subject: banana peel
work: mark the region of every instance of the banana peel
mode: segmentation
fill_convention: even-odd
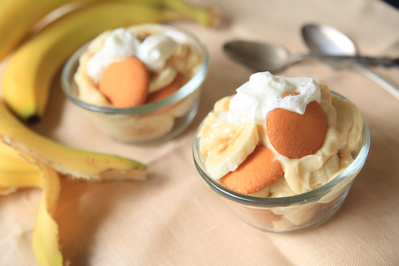
[[[56,205],[60,192],[60,182],[58,174],[56,171],[36,160],[37,165],[41,172],[43,180],[43,189],[41,202],[39,208],[39,210],[34,229],[32,239],[32,247],[37,260],[42,266],[63,266],[63,257],[61,253],[58,241],[58,225],[52,217],[51,215]]]
[[[62,178],[57,171],[46,165],[39,160],[17,151],[0,141],[0,150],[1,160],[6,162],[11,158],[13,163],[19,159],[19,164],[11,164],[8,170],[0,169],[0,195],[6,195],[15,191],[21,188],[38,188],[43,189],[41,201],[32,237],[32,247],[36,258],[40,265],[45,266],[61,266],[65,264],[60,248],[58,239],[59,235],[58,226],[52,215],[55,209],[60,193],[60,178]],[[11,169],[11,166],[17,167],[15,169]]]
[[[69,174],[77,178],[83,178],[89,180],[105,181],[114,180],[125,180],[129,179],[136,180],[144,180],[146,177],[146,166],[136,161],[117,156],[86,151],[73,148],[63,145],[38,134],[27,127],[11,113],[4,102],[0,100],[0,140],[22,153],[39,160],[62,174]]]
[[[54,169],[58,169],[75,177],[83,177],[88,181],[144,180],[146,176],[146,166],[138,162],[121,157],[78,150],[65,146],[39,135],[27,127],[12,114],[0,98],[0,186],[0,195],[6,195],[19,189],[32,187],[44,189],[33,234],[32,245],[35,255],[41,266],[48,265],[54,266],[63,265],[63,260],[58,243],[58,227],[51,215],[55,207],[60,191],[59,173]],[[75,160],[82,160],[82,165]]]
[[[57,202],[60,191],[60,180],[57,172],[35,159],[26,155],[22,155],[26,158],[20,158],[19,167],[25,169],[32,167],[27,171],[20,171],[17,167],[15,171],[0,169],[0,195],[5,195],[15,191],[21,188],[39,188],[43,190],[42,197],[36,222],[32,238],[32,245],[34,253],[38,262],[43,266],[47,265],[52,266],[62,266],[63,260],[58,243],[58,227],[55,221],[51,216]],[[15,156],[19,156],[18,152],[0,142],[0,151],[6,150],[8,154],[2,156],[2,162]]]
[[[39,160],[15,150],[4,143],[0,141],[0,159],[4,163],[2,167],[0,164],[0,195],[6,195],[22,188],[39,188],[43,190],[42,197],[32,237],[32,247],[36,258],[40,265],[45,266],[60,266],[64,265],[64,260],[60,248],[58,240],[58,226],[52,215],[60,194],[60,178],[59,173]]]

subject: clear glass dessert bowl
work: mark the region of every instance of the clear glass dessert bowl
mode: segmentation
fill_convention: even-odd
[[[75,104],[80,107],[87,116],[98,128],[104,134],[113,139],[121,142],[139,145],[149,145],[163,142],[176,136],[185,130],[192,121],[197,112],[200,98],[202,85],[208,70],[209,60],[209,56],[207,48],[195,35],[188,31],[174,26],[167,25],[155,24],[159,27],[161,27],[162,33],[180,43],[188,44],[201,56],[201,61],[197,68],[197,72],[181,88],[171,95],[159,101],[129,108],[117,108],[101,107],[89,104],[79,99],[79,90],[74,78],[79,65],[79,58],[86,50],[89,44],[84,45],[71,56],[66,63],[62,71],[61,78],[61,83],[64,94]]]
[[[336,213],[343,203],[350,189],[354,179],[359,173],[363,167],[366,161],[370,147],[370,139],[368,126],[365,121],[361,133],[361,140],[358,147],[352,154],[354,158],[352,163],[340,173],[324,185],[308,192],[292,196],[272,198],[263,198],[240,194],[232,191],[219,184],[218,181],[210,177],[207,173],[205,165],[205,158],[199,149],[200,138],[196,137],[193,146],[193,157],[195,166],[206,185],[219,196],[234,213],[241,219],[254,227],[265,231],[279,233],[292,233],[305,231],[316,227],[322,224],[328,220]],[[201,129],[203,122],[198,129],[197,136]]]

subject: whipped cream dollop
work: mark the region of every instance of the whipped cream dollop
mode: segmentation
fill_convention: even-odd
[[[88,60],[87,65],[87,74],[97,85],[104,71],[109,64],[119,61],[131,56],[136,56],[144,63],[149,70],[158,70],[163,68],[167,59],[172,55],[174,49],[177,44],[173,39],[168,36],[162,35],[151,35],[145,38],[144,42],[140,42],[136,35],[127,29],[123,28],[119,28],[112,31],[109,36],[105,39],[103,47]]]
[[[292,78],[272,75],[270,72],[259,72],[251,75],[249,80],[237,89],[237,94],[231,100],[229,106],[228,121],[232,123],[241,124],[253,123],[262,124],[266,123],[266,119],[269,112],[274,109],[280,108],[301,114],[303,115],[309,102],[315,101],[320,102],[321,98],[320,86],[312,78],[302,77],[298,77]],[[296,92],[300,94],[283,97],[282,94]]]

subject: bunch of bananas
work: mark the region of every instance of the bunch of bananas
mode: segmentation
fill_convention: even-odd
[[[0,5],[0,61],[9,56],[1,81],[0,118],[0,195],[5,195],[19,188],[34,187],[43,189],[42,199],[33,235],[32,244],[36,258],[41,265],[62,265],[66,263],[58,246],[58,229],[56,223],[51,216],[59,195],[61,174],[89,181],[144,180],[146,176],[146,166],[133,160],[116,156],[85,151],[65,146],[39,135],[22,122],[34,122],[43,118],[49,97],[51,84],[56,74],[70,55],[81,46],[105,30],[134,24],[151,22],[160,23],[173,20],[184,19],[194,20],[208,27],[214,25],[219,16],[213,9],[197,7],[186,3],[181,0],[116,0],[112,1],[98,0],[1,0]],[[38,32],[30,36],[33,27],[53,11],[68,6],[68,11],[46,25]]]

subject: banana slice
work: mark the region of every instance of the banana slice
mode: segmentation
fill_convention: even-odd
[[[337,129],[339,133],[339,144],[338,149],[340,149],[344,148],[347,144],[347,140],[350,129],[352,128],[353,120],[354,119],[352,109],[350,104],[348,104],[348,101],[343,99],[339,96],[333,95],[332,100],[332,102],[337,112],[337,118],[338,122]]]
[[[163,88],[170,84],[175,78],[177,74],[177,72],[174,68],[170,66],[167,66],[159,72],[156,73],[151,79],[148,93],[152,93],[158,91]]]
[[[179,102],[173,107],[172,112],[175,117],[182,117],[187,114],[196,101],[198,101],[201,90],[199,87],[198,89],[194,91],[194,92],[183,99]]]
[[[234,95],[230,96],[228,96],[221,99],[217,101],[214,105],[214,110],[215,112],[224,111],[228,111],[229,109],[229,105],[230,101],[233,97]]]
[[[310,175],[309,183],[312,190],[328,182],[331,177],[340,169],[340,159],[337,154],[334,154],[327,160],[321,168],[316,171],[312,172]]]
[[[295,225],[294,224],[287,220],[283,217],[282,219],[276,221],[272,221],[273,227],[275,229],[286,229],[291,227]]]
[[[290,222],[295,225],[301,225],[311,220],[319,208],[317,203],[311,203],[301,206],[294,207],[288,211],[284,213],[284,218]]]
[[[226,112],[210,112],[212,113],[208,113],[207,117],[206,117],[200,130],[198,134],[198,137],[202,137],[210,133],[216,127],[224,123],[228,123],[227,118],[228,113]]]
[[[134,120],[134,123],[125,128],[120,129],[119,133],[117,137],[119,139],[122,141],[129,142],[141,141],[155,139],[164,135],[171,131],[174,125],[174,117],[169,113],[166,112],[162,113],[156,114],[140,117]]]
[[[267,187],[261,190],[254,193],[248,194],[250,196],[256,197],[265,198],[269,197],[270,191],[270,186]]]
[[[270,186],[269,190],[270,194],[269,198],[287,197],[292,196],[297,194],[291,190],[284,176],[281,176],[278,180],[271,185]],[[279,214],[278,212],[275,214]]]
[[[361,136],[362,136],[361,132],[363,128],[364,124],[364,120],[363,115],[361,112],[353,103],[349,102],[351,106],[353,114],[354,119],[352,127],[348,135],[347,146],[350,151],[355,151],[358,146],[361,140]]]
[[[336,128],[337,126],[337,116],[336,109],[333,105],[332,102],[332,98],[333,96],[329,90],[328,86],[325,84],[320,84],[321,96],[321,100],[319,103],[325,114],[328,119],[327,120],[328,127],[332,127]]]
[[[188,44],[178,44],[177,48],[176,48],[174,53],[173,53],[168,61],[173,68],[177,70],[177,72],[182,73],[186,73],[187,79],[191,79],[197,71],[200,64],[202,58],[192,46]]]
[[[79,99],[82,101],[92,105],[103,107],[112,107],[112,106],[96,87],[96,86],[89,76],[86,75],[87,71],[87,62],[93,54],[89,52],[85,52],[79,59],[79,66],[75,75],[74,74],[74,79],[78,89],[79,93]],[[95,48],[97,43],[98,41],[93,44]]]
[[[203,125],[201,126],[197,136],[200,138],[201,138],[206,135],[211,131],[213,127],[213,123],[216,119],[217,113],[211,112],[212,113],[208,113],[208,114],[204,120],[203,123]]]
[[[348,167],[353,161],[353,158],[350,150],[346,147],[346,148],[340,150],[339,153],[340,160],[339,165],[340,165],[340,169],[344,169]]]
[[[228,139],[234,135],[235,133],[239,128],[239,126],[233,123],[221,123],[223,124],[219,124],[213,125],[213,128],[205,135],[200,139],[200,143],[199,144],[200,148],[200,152],[206,156],[208,156],[208,153],[212,150],[221,142],[223,142],[223,140]]]
[[[256,124],[246,124],[248,125],[241,126],[225,139],[221,139],[217,145],[212,150],[208,152],[208,156],[206,160],[205,166],[208,173],[212,178],[217,179],[221,178],[229,172],[236,170],[239,165],[246,159],[248,155],[252,153],[259,141],[259,136]]]

